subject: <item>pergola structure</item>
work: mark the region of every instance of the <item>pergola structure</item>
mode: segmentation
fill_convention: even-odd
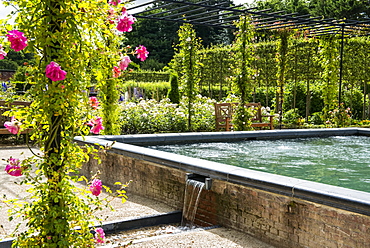
[[[187,0],[149,0],[141,4],[128,8],[128,12],[140,9],[145,9],[134,14],[135,18],[141,18],[183,23],[188,23],[218,28],[232,29],[236,29],[234,22],[238,20],[240,15],[250,15],[257,31],[264,32],[277,30],[283,28],[288,28],[300,30],[308,37],[329,36],[337,36],[341,38],[339,81],[339,104],[341,101],[342,76],[343,64],[344,39],[359,36],[370,36],[370,18],[365,18],[362,20],[346,20],[324,19],[321,17],[311,17],[308,15],[300,15],[296,13],[285,13],[284,11],[272,12],[271,9],[259,10],[255,8],[247,8],[242,5],[234,6],[230,6],[229,2],[222,2],[214,4],[209,0],[200,1],[195,3]]]
[[[300,15],[296,13],[286,13],[283,11],[271,12],[271,9],[261,10],[254,8],[247,8],[242,5],[234,6],[229,6],[229,2],[223,2],[216,4],[211,4],[209,0],[200,1],[196,3],[184,0],[149,0],[141,4],[127,8],[128,12],[140,9],[145,9],[134,14],[135,18],[141,18],[193,24],[219,28],[236,29],[234,21],[239,20],[239,15],[250,15],[257,31],[269,31],[279,29],[283,27],[302,30],[306,32],[308,36],[336,35],[340,35],[344,37],[363,36],[368,36],[370,33],[370,17],[363,20],[344,20],[324,19],[321,17],[311,17],[307,15]]]

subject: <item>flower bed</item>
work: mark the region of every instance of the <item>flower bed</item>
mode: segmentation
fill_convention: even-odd
[[[159,102],[152,100],[141,100],[137,103],[133,102],[123,102],[121,105],[122,109],[120,118],[121,128],[121,132],[126,134],[143,133],[175,132],[194,131],[215,131],[214,108],[214,100],[197,95],[193,104],[192,130],[188,130],[187,125],[187,116],[186,99],[182,98],[180,104],[172,104],[169,99],[164,99]]]

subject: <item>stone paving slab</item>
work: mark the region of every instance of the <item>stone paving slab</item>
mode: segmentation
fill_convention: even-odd
[[[116,211],[112,211],[108,209],[103,210],[96,213],[99,217],[105,221],[126,220],[151,215],[166,213],[176,210],[165,204],[148,199],[135,195],[129,194],[129,188],[127,188],[128,194],[127,192],[128,199],[124,204],[119,197],[115,199],[110,203]],[[10,158],[11,155],[14,158],[24,159],[33,155],[26,146],[21,147],[0,147],[0,198],[5,194],[10,199],[16,198],[19,199],[28,195],[24,192],[28,186],[16,184],[22,180],[22,177],[13,177],[8,175],[4,170],[7,163],[5,160]],[[5,228],[0,228],[0,239],[6,237],[15,227],[17,225],[17,221],[9,222],[7,213],[9,209],[5,204],[0,202],[0,224]],[[107,194],[103,193],[101,195],[102,198],[107,197]],[[39,150],[35,148],[35,152],[39,152]],[[76,185],[79,186],[84,187],[84,185]]]

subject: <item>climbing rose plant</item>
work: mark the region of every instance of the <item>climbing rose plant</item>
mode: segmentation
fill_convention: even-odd
[[[4,127],[7,128],[8,131],[13,134],[18,134],[20,132],[21,126],[22,125],[14,116],[12,117],[10,122],[6,122],[4,123]]]
[[[95,156],[97,149],[89,146],[81,147],[72,140],[78,135],[97,134],[110,129],[110,122],[104,121],[105,117],[109,118],[111,107],[119,99],[115,97],[117,78],[121,76],[131,62],[126,56],[139,56],[143,62],[149,53],[143,45],[132,51],[127,47],[121,48],[122,35],[132,30],[131,26],[136,19],[126,13],[121,1],[91,0],[80,1],[68,0],[13,0],[3,1],[5,5],[14,5],[17,15],[14,27],[8,24],[7,20],[0,20],[0,58],[5,57],[10,49],[35,53],[36,63],[30,70],[27,81],[33,85],[28,93],[33,100],[31,106],[12,111],[9,116],[13,116],[5,126],[12,134],[19,134],[21,130],[30,129],[29,137],[40,149],[42,153],[24,160],[10,158],[5,170],[9,175],[23,178],[21,184],[28,184],[32,201],[19,201],[13,206],[10,220],[18,216],[27,227],[24,231],[18,231],[18,226],[13,234],[15,247],[92,247],[96,243],[104,242],[104,230],[100,227],[95,229],[95,236],[93,226],[97,220],[94,216],[95,211],[109,205],[109,200],[101,196],[103,188],[111,192],[99,178],[99,172],[90,180],[76,176],[83,163]],[[97,87],[102,92],[101,103],[95,98],[89,98],[86,90],[90,85],[91,78],[97,81]],[[125,200],[124,184],[119,184],[123,187],[114,194]],[[82,188],[76,187],[76,181],[85,181],[86,187]],[[9,204],[15,201],[6,199]],[[101,110],[104,116],[98,116]]]
[[[104,230],[102,228],[99,228],[95,229],[95,238],[97,243],[104,243],[105,235]]]
[[[102,190],[102,184],[101,180],[97,179],[94,179],[91,184],[90,186],[90,190],[94,196],[99,196]]]
[[[130,46],[124,47],[119,53],[119,58],[115,57],[107,57],[108,63],[96,63],[97,68],[103,68],[104,74],[101,69],[97,69],[96,78],[98,81],[97,88],[100,92],[101,96],[104,101],[102,103],[102,118],[104,129],[101,133],[111,135],[120,134],[119,115],[119,108],[118,101],[120,94],[119,90],[120,78],[125,76],[129,72],[127,69],[129,65],[132,61],[128,55],[137,55],[142,62],[147,58],[149,53],[144,46],[140,46],[132,50]],[[116,30],[123,33],[132,31],[132,26],[136,20],[135,18],[127,13],[124,7],[117,11],[111,8],[108,11],[108,23],[111,25],[115,25]],[[107,52],[117,49],[117,44],[119,41],[116,36],[105,37],[105,48]],[[119,5],[120,1],[111,1],[110,4],[115,6]],[[117,63],[115,66],[111,67],[109,65]],[[107,74],[108,71],[111,74]]]
[[[116,6],[122,2],[119,0],[113,0],[108,2],[110,3],[108,4],[111,4],[115,6]]]
[[[24,49],[28,45],[27,42],[28,42],[27,37],[25,37],[24,33],[21,32],[17,30],[10,30],[12,31],[8,31],[6,35],[10,44],[10,48],[17,52],[18,52]],[[4,49],[3,45],[0,44],[0,60],[4,59],[7,54],[8,53],[4,51]]]
[[[132,62],[129,56],[126,55],[125,57],[124,55],[119,63],[119,67],[122,71],[126,70],[131,62]]]
[[[27,38],[23,35],[25,34],[17,30],[11,30],[13,31],[9,31],[7,35],[8,39],[11,44],[11,48],[18,52],[19,51],[23,50],[27,45]]]
[[[135,53],[137,54],[137,58],[141,60],[142,61],[146,60],[146,57],[147,59],[149,53],[144,46],[141,45],[135,49]]]
[[[5,57],[6,55],[7,57],[7,54],[4,50],[1,44],[0,46],[0,60],[4,59]]]
[[[118,21],[117,28],[118,31],[124,32],[128,32],[132,31],[132,23],[133,25],[136,20],[132,15],[127,15],[129,14],[125,11],[123,11],[121,16]]]
[[[88,125],[92,127],[90,130],[90,132],[95,134],[99,134],[101,130],[104,130],[104,128],[102,124],[102,118],[100,117],[96,117],[94,118],[88,122]]]
[[[19,159],[11,158],[7,161],[10,163],[6,165],[5,170],[8,174],[12,176],[16,176],[17,177],[22,175],[22,170],[23,170],[21,166],[20,167],[20,163]]]
[[[99,106],[99,102],[97,98],[98,97],[89,97],[89,104],[93,109],[97,109]]]
[[[53,81],[61,81],[65,79],[66,77],[67,72],[61,69],[61,68],[56,62],[52,61],[46,67],[45,73],[47,78],[48,78]]]

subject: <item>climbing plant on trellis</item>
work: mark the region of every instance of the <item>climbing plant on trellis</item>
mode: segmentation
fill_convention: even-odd
[[[188,122],[188,130],[192,130],[192,120],[193,110],[192,105],[195,96],[198,91],[199,81],[200,67],[198,50],[201,48],[201,42],[199,38],[197,38],[196,33],[191,24],[185,24],[180,27],[178,32],[180,44],[179,42],[178,46],[177,53],[177,58],[180,58],[180,61],[173,61],[177,64],[173,67],[179,71],[179,75],[180,89],[187,98]]]
[[[290,52],[289,49],[290,38],[292,34],[292,30],[283,28],[277,31],[278,40],[277,41],[277,51],[276,55],[277,67],[277,84],[276,107],[276,111],[279,115],[279,123],[282,123],[283,110],[284,94],[284,90],[286,82],[287,75],[287,69],[289,62],[288,60],[289,58],[288,52]]]
[[[236,24],[238,31],[236,35],[236,39],[232,46],[233,58],[235,61],[234,67],[232,69],[235,76],[234,76],[233,80],[235,92],[239,94],[239,103],[236,110],[234,121],[234,126],[235,130],[245,130],[250,129],[251,121],[251,116],[252,114],[249,109],[245,108],[245,105],[248,101],[248,96],[252,93],[253,89],[253,76],[255,75],[255,71],[252,66],[254,58],[254,48],[251,44],[255,33],[254,26],[251,24],[250,17],[246,16],[240,16],[239,20]]]
[[[339,80],[338,74],[339,70],[338,49],[338,44],[337,40],[331,37],[327,38],[320,39],[320,47],[319,54],[320,58],[321,66],[323,70],[321,74],[322,82],[321,80],[321,85],[323,92],[324,109],[322,110],[326,113],[338,106],[338,98],[337,100],[338,92],[338,78]]]
[[[3,48],[17,51],[26,50],[35,54],[36,63],[26,80],[33,83],[29,92],[33,100],[29,108],[11,112],[12,120],[3,125],[14,134],[19,134],[22,129],[31,129],[30,138],[40,148],[41,153],[23,161],[10,157],[5,171],[11,176],[23,176],[21,183],[29,186],[28,192],[32,197],[27,201],[6,200],[6,204],[14,204],[11,218],[18,217],[26,223],[27,229],[15,235],[14,247],[92,247],[95,242],[103,243],[104,237],[103,229],[95,228],[95,239],[91,232],[96,221],[102,221],[94,217],[95,212],[110,204],[108,199],[98,199],[104,186],[108,192],[112,192],[100,181],[98,171],[91,180],[75,176],[81,167],[96,150],[92,147],[81,147],[73,141],[75,136],[92,133],[97,134],[104,129],[98,110],[99,104],[96,98],[89,98],[86,90],[90,84],[90,79],[94,78],[103,85],[110,81],[113,88],[115,81],[127,67],[130,62],[125,50],[119,48],[117,35],[121,32],[129,32],[134,18],[128,14],[118,0],[107,1],[99,0],[74,1],[69,0],[4,1],[4,3],[17,5],[16,29],[4,21],[0,22],[0,37],[7,37],[7,40],[0,40],[3,45],[0,51],[4,57]],[[144,46],[139,46],[133,53],[144,60],[148,54]],[[79,180],[86,181],[87,186],[80,188],[73,183]],[[117,191],[117,195],[125,198],[125,193],[123,189]]]
[[[326,65],[322,59],[323,50],[319,44],[321,39],[317,38],[295,37],[292,41],[287,58],[288,60],[286,67],[286,88],[288,92],[284,93],[286,99],[283,103],[283,110],[285,111],[298,106],[301,115],[306,117],[306,121],[312,113],[322,110],[323,104],[320,98],[324,91],[323,83],[327,76],[323,77]],[[345,46],[343,64],[343,83],[344,97],[343,101],[347,102],[357,109],[356,113],[366,111],[368,113],[366,98],[363,102],[361,107],[354,104],[355,99],[351,100],[351,97],[358,98],[354,92],[361,91],[362,97],[367,98],[364,94],[364,88],[368,89],[367,85],[368,81],[369,61],[368,56],[369,42],[369,38],[350,38],[345,41]],[[276,106],[276,96],[272,92],[275,88],[277,84],[277,77],[276,77],[278,65],[275,57],[277,50],[277,45],[276,41],[266,41],[268,42],[251,43],[255,50],[254,55],[255,59],[252,66],[256,71],[252,79],[254,81],[255,91],[252,95],[248,95],[248,101],[255,101],[264,103],[265,106]],[[228,53],[228,47],[225,47],[221,50],[207,49],[201,50],[202,56],[201,79],[203,83],[207,83],[209,88],[213,86],[219,85],[220,78],[231,78],[234,76],[231,70],[224,70],[224,76],[217,77],[209,75],[215,71],[215,64],[218,70],[221,62],[231,67],[235,67],[235,61],[231,61],[219,60],[217,56],[224,58]],[[335,76],[330,80],[332,84],[333,89],[338,88],[338,79],[339,67],[337,67]],[[303,88],[302,83],[305,84],[304,91],[300,89],[299,92],[304,93],[299,99],[294,99],[294,93],[298,88]],[[334,52],[334,56],[339,57],[338,47]],[[333,99],[337,98],[337,93],[333,92]],[[347,93],[347,89],[351,92],[352,89],[353,94]],[[224,98],[227,94],[220,92]],[[334,66],[340,66],[337,62]],[[223,73],[220,69],[217,73]]]

